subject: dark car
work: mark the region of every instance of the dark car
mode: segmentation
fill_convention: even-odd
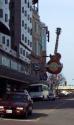
[[[54,100],[56,99],[56,95],[53,93],[49,93],[49,97],[48,95],[49,100],[53,101]]]
[[[27,116],[32,114],[33,102],[29,94],[23,93],[18,92],[20,93],[15,93],[7,94],[4,96],[2,100],[0,100],[0,115],[18,115],[16,116],[21,115],[27,117]]]

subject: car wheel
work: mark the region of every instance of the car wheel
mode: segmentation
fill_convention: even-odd
[[[26,111],[25,116],[26,119],[28,116],[28,111]]]
[[[29,113],[27,114],[32,115],[32,111],[33,107],[31,105],[29,108]]]
[[[32,115],[32,111],[30,111],[29,113],[30,117]]]

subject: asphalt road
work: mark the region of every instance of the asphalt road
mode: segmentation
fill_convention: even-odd
[[[58,99],[55,101],[44,101],[34,102],[34,106],[33,115],[27,119],[21,118],[17,119],[19,118],[10,118],[12,117],[8,118],[10,117],[6,118],[0,118],[0,125],[15,125],[13,124],[18,125],[74,125],[74,98],[70,98],[68,99]]]

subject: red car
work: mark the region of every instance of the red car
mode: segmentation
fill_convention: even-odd
[[[23,114],[26,118],[29,114],[31,115],[32,114],[33,102],[30,96],[28,95],[30,94],[22,93],[12,93],[10,94],[6,94],[2,100],[0,100],[0,115],[22,115],[23,117]]]

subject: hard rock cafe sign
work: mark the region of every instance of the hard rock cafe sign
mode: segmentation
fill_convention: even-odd
[[[61,55],[58,53],[55,54],[57,55],[50,55],[50,61],[48,61],[46,68],[49,73],[56,74],[60,73],[63,67],[63,65],[60,61]]]

